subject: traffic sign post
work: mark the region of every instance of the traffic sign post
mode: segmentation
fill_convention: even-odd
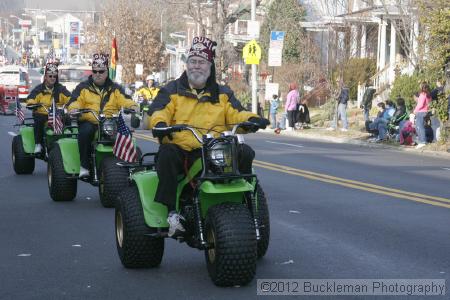
[[[258,65],[260,61],[261,55],[261,49],[256,40],[252,40],[245,45],[243,49],[243,58],[245,59],[245,63],[248,64],[253,64]]]

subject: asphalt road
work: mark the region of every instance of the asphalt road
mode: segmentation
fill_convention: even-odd
[[[116,251],[114,233],[114,210],[101,207],[97,189],[85,183],[80,183],[76,199],[69,203],[53,203],[48,194],[45,162],[38,161],[33,175],[20,176],[13,173],[10,156],[14,117],[0,117],[0,299],[243,299],[256,298],[256,279],[323,279],[382,278],[405,279],[450,279],[450,160],[351,145],[317,142],[297,138],[260,134],[248,136],[247,141],[256,151],[255,169],[268,196],[271,216],[271,242],[266,256],[258,262],[255,280],[247,287],[219,288],[213,285],[208,276],[203,253],[172,240],[167,240],[163,261],[159,268],[147,270],[126,270],[121,264]],[[145,151],[157,150],[157,145],[138,133],[140,147]]]

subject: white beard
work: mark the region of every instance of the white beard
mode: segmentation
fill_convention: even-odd
[[[209,76],[210,76],[211,71],[209,70],[207,73],[203,74],[199,72],[192,72],[192,73],[188,71],[186,72],[188,79],[189,83],[195,88],[203,88],[205,85]]]

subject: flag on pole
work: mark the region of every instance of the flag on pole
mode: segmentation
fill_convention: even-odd
[[[56,63],[56,57],[55,52],[53,47],[51,47],[48,54],[47,53],[46,63]]]
[[[109,71],[109,75],[110,79],[114,81],[116,76],[116,68],[118,59],[118,55],[117,42],[115,36],[112,41],[111,58],[111,62]]]
[[[18,119],[21,125],[23,123],[25,118],[24,113],[22,109],[19,98],[17,96],[16,101],[16,105],[15,114]]]
[[[48,114],[48,126],[52,128],[55,134],[62,134],[63,130],[63,126],[64,126],[61,114],[59,114],[56,105],[54,98],[52,96],[52,108],[50,112]]]
[[[126,125],[121,111],[118,118],[118,130],[116,140],[113,149],[113,154],[120,159],[124,160],[128,162],[132,162],[136,161],[137,157],[137,153],[133,143],[132,136],[130,129]]]

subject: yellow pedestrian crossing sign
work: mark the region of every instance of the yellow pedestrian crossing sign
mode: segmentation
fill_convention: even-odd
[[[245,59],[245,63],[248,64],[256,64],[258,65],[261,58],[261,49],[256,40],[252,40],[246,44],[243,49],[243,58]]]

